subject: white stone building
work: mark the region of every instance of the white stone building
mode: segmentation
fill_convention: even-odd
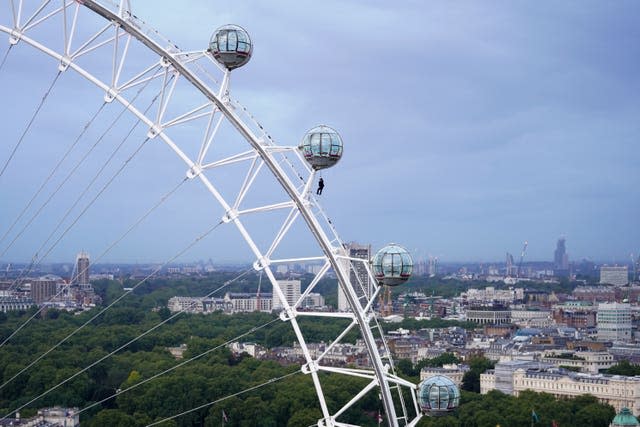
[[[462,381],[464,374],[470,370],[470,366],[466,365],[450,364],[446,364],[441,367],[425,367],[421,369],[420,376],[421,381],[432,376],[439,375],[447,377],[451,380],[459,387],[462,385]]]
[[[225,294],[224,300],[230,304],[230,312],[252,312],[254,311],[269,312],[273,311],[273,297],[271,293],[261,293],[259,299],[256,294],[242,293],[233,293],[229,292]]]
[[[552,364],[558,367],[570,367],[580,369],[580,372],[596,374],[602,369],[608,369],[616,364],[613,355],[606,351],[600,352],[584,352],[580,351],[574,352],[550,350],[544,353],[541,359],[542,362]]]
[[[501,376],[496,365],[496,370],[490,370],[481,375],[481,393],[485,394],[494,389],[500,389],[499,382],[509,382],[507,391],[501,390],[507,394],[517,396],[523,391],[528,390],[552,394],[556,397],[572,398],[586,394],[594,395],[599,401],[612,405],[618,412],[624,407],[630,408],[635,415],[640,414],[640,377],[628,377],[613,375],[576,373],[563,371],[556,369],[547,370],[543,369],[531,369],[521,368],[517,369],[508,377]]]

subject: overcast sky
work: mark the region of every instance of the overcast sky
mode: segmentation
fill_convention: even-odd
[[[166,2],[132,0],[133,12],[185,50],[203,48],[215,27],[232,22],[247,28],[254,42],[254,56],[246,66],[233,72],[232,95],[246,105],[276,139],[296,144],[307,129],[324,122],[340,131],[346,147],[340,164],[322,174],[327,185],[321,200],[343,240],[372,243],[375,249],[390,241],[404,244],[419,259],[433,254],[443,261],[503,261],[505,252],[519,254],[525,239],[529,242],[527,260],[552,260],[557,238],[565,235],[570,258],[625,262],[639,251],[640,187],[640,1],[493,1],[489,2],[411,1],[212,1]],[[10,80],[19,73],[25,81],[40,80],[32,97],[20,100],[22,129],[55,71],[37,75],[28,59],[35,51],[11,54],[0,76],[5,120],[17,108],[6,101],[22,91]],[[135,246],[118,248],[108,259],[123,261],[163,260],[169,253],[154,249],[168,242],[179,248],[185,240],[145,236],[152,248],[143,255]],[[16,214],[5,205],[14,196],[16,181],[0,180],[0,222],[2,234]],[[84,234],[61,246],[73,255],[81,248],[98,254],[107,240]],[[107,198],[134,203],[142,189],[134,186]],[[26,241],[0,259],[27,259],[31,257]],[[249,260],[233,247],[242,243],[236,240],[219,260]],[[20,132],[3,142],[0,157],[4,163]],[[40,145],[26,139],[19,155],[24,159]],[[196,251],[184,259],[209,259],[210,250]],[[171,211],[162,218],[168,229],[176,228]],[[53,260],[64,260],[68,256],[63,251],[52,254]],[[55,144],[57,136],[48,134],[47,141]],[[83,86],[71,90],[82,96]]]

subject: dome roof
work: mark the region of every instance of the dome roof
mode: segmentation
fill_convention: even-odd
[[[635,426],[640,426],[640,423],[636,417],[632,413],[628,408],[624,407],[614,418],[611,424],[611,427]]]
[[[459,406],[460,394],[459,389],[452,380],[445,376],[436,375],[425,379],[420,383],[418,393],[418,402],[422,411],[428,415],[444,415],[452,411]]]
[[[373,272],[376,278],[381,285],[394,286],[399,285],[407,281],[412,274],[413,262],[411,256],[407,250],[401,246],[394,244],[390,244],[379,250],[374,257],[372,261]]]

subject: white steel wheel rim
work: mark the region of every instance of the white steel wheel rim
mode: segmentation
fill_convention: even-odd
[[[55,59],[62,71],[73,70],[103,91],[107,101],[117,101],[149,128],[149,137],[160,138],[187,165],[187,176],[191,179],[198,178],[226,213],[221,220],[234,224],[247,243],[255,258],[254,268],[263,270],[284,303],[281,319],[290,321],[305,355],[306,362],[301,371],[312,376],[323,417],[317,425],[342,425],[337,418],[373,388],[379,386],[388,425],[415,425],[420,417],[414,385],[393,375],[381,356],[371,330],[371,323],[375,318],[373,306],[378,290],[366,301],[360,301],[349,283],[349,268],[350,260],[340,239],[309,191],[316,173],[307,166],[296,147],[277,146],[262,127],[247,112],[243,118],[228,97],[228,77],[205,51],[183,52],[176,47],[164,48],[159,44],[164,41],[151,30],[142,26],[139,20],[129,12],[128,1],[123,0],[120,5],[108,5],[95,1],[63,1],[62,6],[53,7],[45,0],[33,15],[23,18],[14,10],[23,11],[23,1],[13,7],[8,25],[0,24],[0,31],[8,35],[11,43],[25,43]],[[303,297],[292,306],[287,303],[270,266],[276,262],[322,260],[325,264],[313,281],[312,286],[332,267],[352,309],[346,313],[314,313],[298,311]],[[352,324],[344,334],[354,326],[358,327],[366,343],[373,370],[342,369],[322,365],[322,356],[315,359],[311,356],[296,317],[305,315],[352,319]],[[290,199],[279,204],[255,207],[241,212],[239,205],[248,186],[259,174],[252,165],[241,190],[232,204],[225,198],[207,176],[207,169],[242,161],[259,162],[267,167],[288,195]],[[198,157],[191,158],[169,134],[171,128],[206,116],[209,108],[211,119],[204,135],[212,134],[210,142],[214,138],[216,129],[214,117],[217,111],[219,119],[225,118],[250,145],[250,149],[226,158],[215,164],[207,164],[205,160],[209,146],[204,140]],[[318,372],[330,372],[371,379],[369,385],[342,408],[331,413],[327,406]],[[273,260],[270,256],[298,217],[302,217],[321,249],[323,254],[313,257]],[[289,215],[269,248],[264,250],[258,247],[243,224],[242,216],[276,209],[289,209]],[[182,115],[168,120],[162,115],[172,98],[172,86],[164,84],[170,76],[186,79],[203,97],[202,102]],[[126,82],[119,81],[121,71],[126,64],[128,47],[130,42],[141,43],[157,55],[160,72],[152,71],[153,78],[147,73]],[[75,50],[73,42],[79,11],[84,5],[108,22],[102,34],[114,32],[112,41],[100,41],[100,36]],[[163,80],[161,101],[155,118],[145,114],[127,95],[143,81]],[[114,46],[112,79],[110,83],[76,62],[79,57],[91,54],[103,46]],[[64,32],[63,49],[58,50],[29,36],[33,28],[57,19],[62,23]],[[285,152],[297,159],[306,176],[299,185],[293,184],[297,173],[289,162],[290,170],[283,168],[274,157]],[[411,391],[413,412],[409,410],[402,399],[399,406],[401,412],[398,416],[389,384],[398,387],[398,395],[402,396],[399,386],[408,387]],[[222,74],[217,89],[206,83],[209,72],[197,73],[203,63]],[[375,281],[368,265],[364,262],[371,281]],[[390,359],[387,348],[384,356]],[[338,344],[341,335],[332,345]]]

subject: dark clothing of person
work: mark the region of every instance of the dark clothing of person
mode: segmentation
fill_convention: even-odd
[[[321,195],[324,187],[324,183],[323,178],[320,178],[318,184],[318,188],[316,192],[317,195]]]

